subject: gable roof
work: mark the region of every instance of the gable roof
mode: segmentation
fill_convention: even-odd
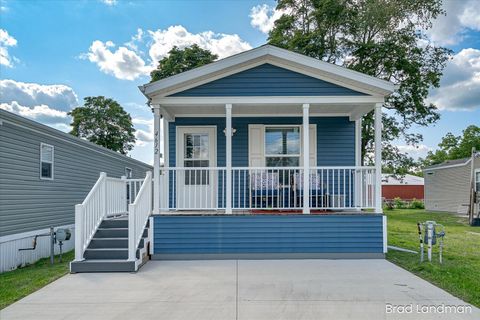
[[[470,162],[472,158],[470,157],[466,158],[452,160],[448,160],[442,163],[426,167],[422,170],[426,171],[436,169],[442,169],[446,168],[453,167],[463,166],[469,163],[471,163]]]
[[[149,98],[156,96],[164,97],[188,89],[267,63],[296,72],[300,73],[370,95],[387,96],[395,90],[395,86],[393,83],[333,64],[329,63],[284,49],[269,45],[264,45],[257,48],[234,55],[214,62],[173,76],[140,86],[139,89]]]

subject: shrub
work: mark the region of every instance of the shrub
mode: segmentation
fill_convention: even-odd
[[[405,202],[399,197],[397,197],[393,199],[394,207],[398,209],[403,209],[407,206],[405,206]]]
[[[412,209],[424,209],[425,207],[423,201],[419,200],[418,200],[414,198],[411,202],[409,208]]]

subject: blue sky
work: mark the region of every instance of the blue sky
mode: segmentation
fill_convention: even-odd
[[[94,0],[68,1],[22,1],[0,0],[0,77],[2,81],[0,100],[0,107],[20,114],[62,130],[68,130],[66,112],[80,104],[85,96],[103,95],[116,99],[132,114],[137,130],[138,144],[130,155],[141,160],[151,163],[151,114],[137,86],[149,81],[148,73],[157,60],[163,57],[173,44],[184,46],[196,43],[224,57],[265,43],[268,31],[278,14],[273,9],[276,3],[272,1],[107,1]],[[430,33],[432,40],[453,49],[456,54],[447,68],[441,89],[432,92],[431,99],[441,107],[442,118],[434,127],[417,129],[426,137],[418,150],[412,150],[398,141],[401,147],[415,156],[424,155],[427,150],[435,148],[443,135],[450,131],[458,135],[469,124],[480,125],[480,11],[473,1],[445,2],[446,16],[438,20]]]

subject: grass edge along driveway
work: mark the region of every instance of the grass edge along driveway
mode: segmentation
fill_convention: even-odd
[[[419,251],[419,239],[416,223],[432,220],[445,226],[446,232],[443,255],[444,261],[442,266],[438,261],[438,245],[434,246],[432,262],[419,263],[420,255],[389,250],[387,254],[388,260],[428,281],[470,304],[480,307],[480,227],[473,227],[469,226],[466,218],[447,213],[431,212],[413,209],[396,209],[394,210],[386,210],[388,234],[388,244],[412,250]]]

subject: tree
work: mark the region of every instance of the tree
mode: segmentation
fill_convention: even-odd
[[[456,136],[449,132],[443,137],[441,142],[438,145],[439,149],[434,152],[429,151],[425,159],[420,159],[423,166],[428,166],[438,164],[448,160],[452,160],[466,158],[471,156],[472,148],[474,148],[478,151],[480,151],[480,127],[473,125],[469,125],[466,129],[462,131],[462,136]]]
[[[203,49],[195,44],[182,50],[175,46],[169,51],[168,56],[159,61],[159,64],[157,68],[151,72],[151,82],[152,82],[184,72],[194,68],[199,67],[212,62],[219,57],[208,50]]]
[[[423,138],[421,134],[411,132],[412,126],[427,126],[439,120],[437,108],[426,100],[430,88],[438,87],[441,75],[451,51],[445,48],[435,46],[429,42],[423,30],[427,30],[437,16],[444,13],[439,0],[278,0],[277,10],[284,11],[269,34],[269,43],[376,77],[393,82],[398,85],[398,89],[386,100],[384,107],[388,110],[383,117],[384,167],[394,171],[402,171],[412,164],[413,159],[402,153],[391,142],[395,140],[403,140],[410,145],[417,145]],[[362,143],[362,154],[366,163],[371,163],[374,144],[374,128],[373,111],[363,118]]]
[[[84,98],[84,106],[75,108],[67,114],[73,117],[71,134],[78,137],[87,139],[92,142],[122,154],[127,154],[128,151],[132,149],[135,142],[135,132],[130,115],[114,100],[100,96],[95,97],[88,97]]]

